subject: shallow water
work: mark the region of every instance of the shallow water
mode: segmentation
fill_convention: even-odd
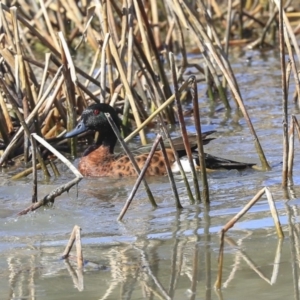
[[[190,205],[181,178],[176,176],[181,201],[184,209],[178,212],[174,207],[174,200],[167,178],[149,178],[150,186],[159,205],[158,209],[152,209],[144,190],[140,188],[122,223],[116,219],[134,184],[134,179],[84,179],[79,185],[78,191],[74,187],[68,194],[64,194],[55,201],[54,207],[40,210],[22,217],[16,217],[17,213],[30,204],[31,178],[12,182],[7,173],[1,173],[0,190],[0,283],[1,299],[212,299],[284,299],[299,298],[299,240],[298,211],[300,188],[299,158],[296,151],[293,189],[286,193],[281,189],[282,131],[280,73],[279,59],[271,52],[264,54],[255,51],[233,56],[232,61],[245,103],[268,160],[273,168],[268,173],[251,170],[239,171],[220,171],[209,174],[210,196],[210,205]],[[212,112],[206,98],[200,98],[202,130],[217,130],[216,139],[204,148],[208,153],[247,162],[259,163],[252,139],[244,119],[234,112],[229,116],[217,106],[216,112]],[[275,200],[285,236],[281,243],[278,239],[265,196],[226,234],[222,285],[222,292],[216,292],[213,287],[217,277],[219,244],[219,231],[263,186],[268,186]],[[75,261],[64,262],[60,259],[74,225],[82,227],[82,242],[84,259],[88,261],[84,269],[83,279],[78,280]],[[71,179],[72,175],[66,172],[64,176],[39,183],[39,198]],[[298,116],[298,109],[291,103],[288,110]],[[187,119],[189,131],[194,132],[192,119]],[[248,55],[252,56],[251,65],[246,62]],[[204,89],[199,84],[199,96]],[[148,136],[153,137],[154,133],[149,131]]]

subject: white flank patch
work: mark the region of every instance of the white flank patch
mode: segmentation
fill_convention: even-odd
[[[191,172],[191,170],[189,162],[187,158],[183,158],[185,159],[180,159],[180,161],[182,165],[184,172]],[[172,172],[176,173],[179,172],[180,172],[180,170],[177,162],[175,161],[173,165],[171,166]],[[194,164],[194,165],[197,169],[198,165],[197,167],[195,160],[193,160]]]

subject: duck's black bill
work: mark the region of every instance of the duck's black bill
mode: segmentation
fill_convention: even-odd
[[[67,132],[64,136],[64,138],[71,138],[76,136],[87,131],[88,131],[88,129],[86,125],[84,124],[82,120],[81,120],[74,129],[69,132]]]

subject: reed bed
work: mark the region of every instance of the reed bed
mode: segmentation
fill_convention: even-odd
[[[176,55],[176,79],[179,85],[178,95],[181,101],[187,99],[190,86],[184,86],[185,72],[190,65],[187,53],[200,53],[203,59],[198,65],[194,65],[199,71],[197,82],[206,82],[207,90],[213,101],[220,98],[228,110],[231,106],[230,92],[235,103],[244,114],[264,169],[269,167],[250,119],[244,106],[242,97],[227,57],[228,49],[224,45],[247,43],[249,47],[262,46],[270,46],[274,35],[271,31],[269,23],[274,24],[278,13],[275,5],[271,3],[265,6],[249,0],[243,8],[241,3],[231,3],[230,8],[214,0],[209,7],[202,1],[183,1],[177,4],[170,1],[152,1],[143,5],[141,0],[119,2],[115,1],[96,1],[87,7],[85,2],[63,1],[58,4],[52,1],[35,3],[27,1],[27,6],[9,7],[2,3],[0,9],[3,30],[2,37],[2,46],[0,50],[2,68],[0,84],[2,92],[0,101],[2,122],[0,129],[4,151],[0,159],[0,165],[4,165],[22,151],[24,163],[29,162],[29,133],[35,132],[46,139],[58,138],[66,130],[73,129],[77,117],[90,102],[106,102],[120,109],[124,127],[123,132],[124,136],[128,135],[128,125],[134,122],[142,144],[146,144],[145,122],[160,106],[162,117],[167,123],[172,124],[177,121],[177,115],[174,111],[171,99],[174,99],[169,58],[170,50]],[[86,71],[80,60],[86,53],[92,62],[90,70]],[[76,157],[76,139],[71,139],[68,146],[72,155]],[[39,154],[36,155],[43,168],[45,176],[49,176]],[[251,35],[249,33],[265,27],[266,31]],[[44,62],[39,53],[41,48],[46,54]],[[288,22],[288,14],[283,14],[283,22]],[[234,10],[236,14],[226,19],[226,14],[230,14]],[[293,30],[287,31],[291,38],[295,36]],[[292,63],[293,73],[298,69]],[[260,44],[255,44],[255,38],[260,40]],[[265,24],[264,19],[274,20]],[[290,29],[293,23],[288,23]]]

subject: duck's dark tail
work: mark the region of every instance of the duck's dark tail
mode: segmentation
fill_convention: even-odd
[[[235,169],[242,170],[240,169],[250,168],[254,166],[256,164],[239,162],[227,159],[221,158],[205,153],[205,160],[206,168],[211,169],[225,169],[229,170],[231,169]],[[196,158],[196,164],[199,165],[199,158]]]

